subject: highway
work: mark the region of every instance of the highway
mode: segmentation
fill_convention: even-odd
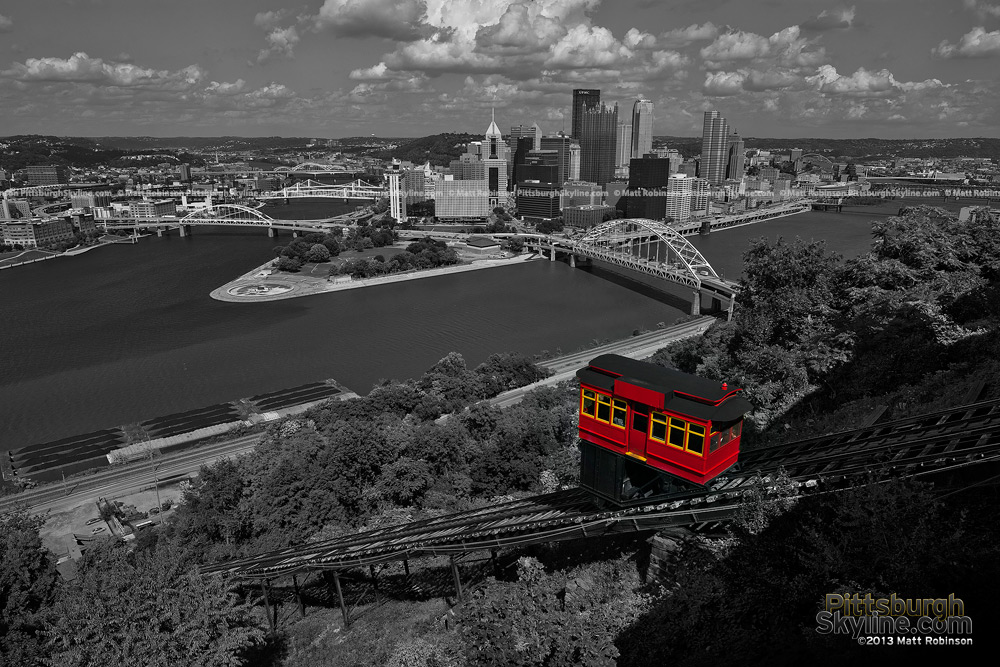
[[[154,479],[150,464],[145,462],[137,462],[124,467],[106,469],[89,475],[72,478],[64,484],[53,483],[15,495],[0,498],[0,512],[8,511],[16,506],[25,504],[33,514],[56,513],[70,510],[88,502],[94,502],[101,497],[114,498],[154,486]],[[220,459],[238,455],[251,451],[260,439],[261,434],[253,434],[228,441],[210,444],[171,454],[155,459],[159,466],[157,472],[160,484],[168,483],[197,472],[202,465],[212,463]]]
[[[149,462],[136,462],[127,466],[107,469],[88,475],[70,479],[65,484],[53,483],[15,495],[0,498],[0,514],[19,505],[26,505],[33,514],[56,513],[67,511],[103,497],[116,498],[153,486],[154,480]],[[714,322],[714,318],[706,316],[690,322],[654,331],[539,363],[555,374],[531,385],[506,392],[490,401],[495,406],[506,407],[520,402],[526,393],[538,387],[551,385],[572,378],[577,370],[599,354],[614,353],[638,359],[646,358],[670,342],[701,334]],[[155,459],[159,465],[157,472],[160,484],[170,483],[197,472],[201,466],[251,451],[260,439],[261,434],[252,434],[227,441],[199,446]]]
[[[617,341],[537,364],[553,372],[552,376],[530,385],[505,392],[489,401],[493,406],[506,407],[519,402],[527,392],[542,386],[550,386],[573,378],[577,370],[587,365],[591,359],[602,354],[614,353],[636,359],[643,359],[653,355],[657,351],[671,342],[702,334],[716,319],[712,317],[706,315],[696,320],[632,337],[621,341]]]

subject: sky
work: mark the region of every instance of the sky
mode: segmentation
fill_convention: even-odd
[[[638,96],[654,101],[654,135],[700,136],[704,110],[717,109],[746,137],[907,138],[1000,137],[1000,0],[732,0],[316,0],[284,3],[249,0],[0,0],[0,134],[203,136],[423,136],[440,132],[486,132],[493,108],[500,128],[536,122],[548,133],[569,127],[572,88],[600,88],[602,100],[629,112]]]

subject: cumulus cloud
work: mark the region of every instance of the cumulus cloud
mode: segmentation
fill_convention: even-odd
[[[292,57],[294,54],[294,48],[301,39],[295,26],[290,26],[285,28],[274,27],[268,34],[266,38],[267,48],[260,50],[258,54],[257,61],[261,63],[265,62],[274,56]]]
[[[604,68],[618,65],[632,56],[632,51],[619,42],[607,28],[593,26],[579,25],[572,29],[557,43],[552,47],[550,56],[545,63],[545,67],[560,69],[574,69],[591,67]]]
[[[701,25],[693,24],[685,28],[676,29],[665,32],[660,36],[660,40],[663,45],[676,48],[686,46],[694,42],[715,39],[720,30],[711,22],[707,22]]]
[[[144,87],[168,90],[186,90],[197,86],[205,77],[205,71],[196,65],[173,71],[145,68],[129,63],[106,61],[99,58],[92,58],[83,52],[78,52],[65,60],[57,57],[29,58],[23,63],[15,63],[1,75],[23,82],[83,82],[98,85],[124,87]]]
[[[229,96],[240,94],[246,88],[246,82],[241,78],[232,83],[211,81],[205,89],[207,93]]]
[[[739,94],[743,89],[743,84],[745,79],[745,75],[739,72],[708,72],[703,86],[703,93],[710,96],[730,96]]]
[[[259,12],[255,15],[254,24],[258,27],[268,30],[275,28],[283,20],[287,14],[287,10],[282,9],[274,11]]]
[[[980,58],[1000,55],[1000,30],[988,32],[981,26],[977,26],[961,37],[957,44],[950,44],[945,40],[932,50],[932,54],[937,57],[946,59],[959,58]]]
[[[708,69],[725,69],[729,64],[741,62],[760,62],[769,61],[773,64],[785,67],[813,67],[825,61],[826,57],[823,47],[815,47],[813,41],[801,36],[801,32],[799,26],[790,26],[767,37],[752,32],[732,31],[717,36],[713,42],[699,51]]]
[[[849,8],[831,9],[825,9],[817,16],[800,24],[800,27],[805,30],[820,31],[825,31],[852,28],[856,12],[855,7],[853,6]]]
[[[327,29],[341,37],[379,37],[390,39],[410,41],[419,39],[421,35],[420,27],[426,16],[426,4],[420,0],[325,0],[314,20],[314,25],[319,29]]]
[[[9,18],[1,14],[0,15],[0,32],[6,32],[10,31],[13,27],[13,21]]]
[[[982,20],[989,18],[1000,18],[1000,6],[991,4],[982,0],[964,0],[964,4],[967,9],[973,12]]]

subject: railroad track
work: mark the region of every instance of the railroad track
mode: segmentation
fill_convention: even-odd
[[[740,468],[716,479],[709,488],[641,501],[624,508],[597,509],[590,494],[576,488],[493,505],[488,507],[368,531],[331,540],[308,544],[205,568],[204,573],[227,572],[243,579],[262,579],[316,569],[338,570],[427,555],[456,555],[480,550],[677,526],[699,526],[729,519],[746,490],[756,484],[758,475],[769,476],[783,468],[793,482],[803,490],[822,489],[826,482],[843,480],[877,470],[910,476],[927,474],[1000,459],[1000,400],[981,402],[896,421],[755,450],[742,454]]]

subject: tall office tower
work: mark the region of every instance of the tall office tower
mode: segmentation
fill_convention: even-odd
[[[660,220],[664,219],[666,208],[666,191],[669,181],[669,160],[652,157],[643,157],[631,159],[628,187],[625,197],[624,212],[627,217]]]
[[[503,139],[499,128],[496,124],[494,115],[487,130],[483,144],[482,159],[485,169],[485,175],[488,186],[490,210],[507,202],[507,187],[509,152],[509,147]]]
[[[184,163],[179,166],[179,180],[182,182],[191,182],[191,169],[189,163]]]
[[[710,199],[711,187],[707,180],[700,178],[693,178],[691,186],[691,213],[696,216],[707,215],[710,213],[709,205]]]
[[[522,179],[520,169],[528,155],[533,150],[534,138],[530,137],[523,137],[514,139],[512,134],[512,139],[515,143],[513,147],[513,162],[511,174],[511,178],[508,184],[508,190],[511,190],[513,186]]]
[[[634,102],[632,116],[632,138],[631,157],[641,158],[652,151],[653,102],[640,98]]]
[[[577,180],[579,173],[579,155],[580,151],[578,142],[564,132],[560,132],[554,135],[542,136],[540,150],[556,150],[559,156],[559,182],[570,180]],[[577,178],[572,177],[575,168]]]
[[[721,184],[725,178],[728,159],[727,151],[728,143],[728,122],[715,110],[704,112],[703,136],[700,169],[700,177],[705,178],[711,184]]]
[[[517,140],[524,138],[532,138],[533,144],[530,150],[540,150],[541,130],[537,123],[534,123],[530,126],[519,125],[511,127],[509,138],[510,137],[512,149],[516,144]]]
[[[400,186],[401,182],[402,168],[399,160],[393,159],[386,172],[386,177],[388,181],[388,192],[390,216],[400,222],[405,220],[406,212],[406,203],[404,194]]]
[[[669,176],[666,201],[666,216],[675,221],[684,221],[690,218],[691,214],[692,185],[693,179],[683,174],[675,174]]]
[[[568,151],[567,172],[566,176],[567,180],[575,181],[580,180],[581,164],[581,148],[579,143],[574,142],[569,145]]]
[[[581,159],[580,178],[585,181],[594,182],[603,186],[613,178],[614,174],[616,134],[618,118],[618,108],[616,103],[612,108],[600,103],[597,107],[587,109],[582,113],[580,133]]]
[[[790,150],[790,161],[794,162],[799,159],[803,158],[803,149],[795,148]]]
[[[627,169],[633,157],[642,157],[639,155],[633,155],[632,151],[633,141],[633,126],[620,119],[616,129],[615,164],[616,176],[627,175]]]
[[[745,143],[737,132],[734,131],[727,139],[727,157],[726,180],[741,180],[744,174],[745,154]]]
[[[585,109],[596,107],[600,102],[600,89],[573,89],[572,121],[571,132],[573,138],[581,139],[582,116]]]

